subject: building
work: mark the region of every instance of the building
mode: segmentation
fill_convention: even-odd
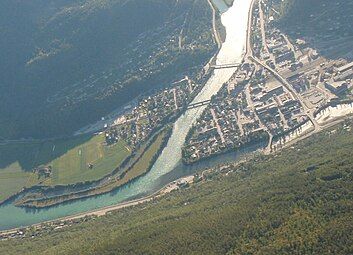
[[[261,97],[260,101],[265,102],[276,95],[277,96],[279,96],[284,93],[283,85],[282,87],[281,85],[276,87],[275,87],[265,92],[263,96]]]
[[[337,68],[337,71],[341,73],[342,73],[350,69],[353,69],[353,62],[351,62],[341,67]]]
[[[352,79],[353,77],[353,68],[351,69],[347,69],[343,72],[339,72],[341,73],[333,78],[335,82],[336,81],[344,81],[342,80]]]
[[[290,50],[284,52],[283,53],[276,56],[275,59],[276,64],[277,64],[281,63],[285,61],[290,61],[294,60],[294,52]]]
[[[339,95],[347,91],[348,90],[348,86],[347,82],[343,81],[339,81],[333,82],[329,81],[331,82],[325,82],[325,88],[329,90],[331,92],[336,95]]]

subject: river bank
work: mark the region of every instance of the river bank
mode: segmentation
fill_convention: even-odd
[[[82,199],[98,195],[105,194],[120,188],[125,185],[127,185],[132,182],[148,173],[167,142],[171,134],[171,128],[167,126],[167,127],[163,129],[155,134],[137,157],[136,159],[133,159],[131,164],[126,166],[122,171],[117,171],[116,175],[109,176],[107,183],[92,188],[70,193],[51,196],[32,197],[30,193],[27,197],[22,198],[15,202],[16,206],[39,209],[42,208],[48,208],[63,203],[71,202],[78,199]]]
[[[99,210],[101,208],[118,204],[125,201],[143,197],[152,194],[168,183],[175,180],[179,177],[189,175],[197,169],[193,168],[183,167],[181,160],[181,148],[184,142],[186,134],[192,125],[203,111],[204,107],[190,109],[176,121],[173,127],[173,132],[165,148],[151,169],[147,174],[121,189],[110,193],[76,201],[66,204],[55,206],[48,209],[35,209],[19,208],[9,204],[0,207],[0,229],[10,229],[16,227],[32,225],[39,222],[43,222],[91,211]],[[222,15],[221,19],[227,33],[226,38],[217,56],[216,64],[238,63],[242,61],[245,53],[247,32],[248,28],[248,16],[252,0],[245,1],[235,1],[232,7]],[[194,98],[193,103],[209,100],[233,74],[238,68],[216,69],[213,74],[199,94]]]
[[[191,92],[187,101],[177,108],[175,112],[172,112],[163,119],[162,122],[157,125],[152,129],[151,134],[146,137],[147,141],[142,141],[134,148],[129,150],[130,155],[117,166],[117,165],[107,167],[105,171],[105,175],[102,175],[93,180],[86,180],[84,176],[86,173],[82,171],[82,179],[75,183],[63,184],[58,182],[52,185],[50,185],[51,178],[44,183],[28,187],[15,194],[5,201],[6,202],[21,197],[15,204],[19,206],[31,206],[26,201],[35,201],[52,200],[61,201],[58,196],[66,197],[63,202],[69,197],[75,196],[77,200],[80,196],[77,194],[82,194],[84,198],[88,192],[95,195],[106,193],[106,189],[102,192],[98,192],[102,186],[107,186],[107,183],[112,183],[111,179],[116,179],[120,184],[116,186],[122,187],[121,186],[129,183],[122,183],[121,179],[125,177],[120,175],[125,173],[126,166],[131,162],[139,160],[136,156],[143,153],[147,144],[149,139],[154,137],[165,125],[174,123],[187,109],[187,106],[200,91],[206,82],[210,77],[212,73],[210,71],[204,72],[200,67],[199,71],[195,71],[197,75],[196,81],[199,85]],[[176,84],[183,81],[189,78],[184,78],[183,80],[176,82]],[[109,148],[111,146],[104,146],[105,148]],[[42,162],[46,165],[46,160]],[[147,94],[145,98],[149,97]],[[57,176],[55,172],[54,175]]]
[[[74,220],[79,220],[83,218],[96,216],[98,217],[103,216],[110,212],[145,203],[153,200],[163,196],[175,190],[180,188],[182,186],[187,185],[193,182],[195,176],[187,176],[174,181],[166,185],[162,188],[154,193],[148,196],[142,198],[136,199],[129,201],[120,203],[117,205],[109,206],[101,209],[80,214],[73,215],[57,219],[34,224],[25,228],[15,228],[3,231],[0,231],[0,240],[7,238],[4,236],[10,236],[16,233],[20,235],[30,228],[38,230],[42,229],[46,225],[53,227],[53,226],[65,226],[68,222],[73,223]]]
[[[194,182],[196,177],[197,178],[205,179],[205,175],[208,174],[212,175],[215,171],[222,172],[227,176],[227,170],[230,165],[235,166],[247,161],[255,155],[248,154],[250,155],[238,161],[235,163],[221,164],[216,167],[203,170],[202,172],[182,177],[165,185],[165,186],[153,193],[144,197],[120,203],[116,205],[109,206],[92,211],[73,215],[39,223],[26,227],[21,227],[0,231],[0,239],[5,240],[9,238],[22,238],[26,231],[31,230],[41,231],[41,229],[52,228],[50,229],[56,230],[76,224],[87,220],[92,217],[98,217],[106,215],[111,212],[153,201],[169,193],[182,187],[186,187]],[[298,142],[311,136],[312,134],[303,136],[299,139],[295,139],[289,142],[284,146],[279,147],[272,155],[276,155],[289,146],[293,146]],[[344,120],[341,118],[325,126],[325,129],[331,128],[337,125]],[[322,129],[321,132],[325,132]]]

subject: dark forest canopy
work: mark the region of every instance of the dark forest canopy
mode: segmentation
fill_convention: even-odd
[[[191,68],[202,64],[210,58],[216,47],[212,38],[211,11],[207,2],[202,0],[191,1],[185,0],[52,0],[1,0],[0,8],[0,138],[49,137],[67,134],[99,119],[106,114],[123,105],[141,93],[159,86],[166,86],[178,75],[185,74]],[[183,48],[178,48],[178,36],[182,30]]]

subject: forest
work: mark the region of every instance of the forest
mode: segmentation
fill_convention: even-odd
[[[336,40],[336,42],[344,38],[353,36],[353,31],[348,24],[352,24],[353,18],[351,14],[353,10],[353,2],[341,0],[332,1],[328,0],[317,1],[313,0],[287,0],[281,1],[275,0],[271,0],[274,8],[280,15],[274,12],[273,13],[281,30],[282,30],[291,36],[293,40],[300,38],[315,39],[319,41],[324,40]]]
[[[175,80],[185,76],[196,68],[200,70],[203,64],[209,60],[217,48],[212,35],[212,13],[207,1],[201,0],[190,1],[186,0],[148,0],[144,1],[132,0],[62,0],[54,1],[40,0],[22,1],[2,0],[0,12],[0,140],[5,139],[61,137],[69,135],[86,125],[95,122],[112,111],[123,107],[139,95],[157,88],[169,86]]]

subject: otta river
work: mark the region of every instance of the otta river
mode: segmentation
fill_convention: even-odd
[[[0,207],[0,230],[20,227],[94,210],[104,207],[114,205],[120,202],[137,198],[154,192],[161,188],[166,184],[176,179],[194,172],[198,169],[209,166],[210,163],[204,162],[192,167],[183,166],[181,162],[181,149],[188,131],[192,125],[202,113],[206,106],[189,110],[175,122],[172,134],[165,148],[150,171],[147,174],[133,182],[111,193],[97,196],[92,198],[83,199],[44,209],[39,210],[19,208],[9,203]],[[241,63],[245,51],[247,31],[247,25],[249,12],[252,0],[235,0],[233,6],[226,10],[224,4],[219,8],[222,12],[222,22],[226,30],[226,39],[221,48],[217,56],[217,64]],[[208,100],[216,93],[218,92],[222,85],[230,79],[230,78],[237,68],[215,69],[214,73],[208,81],[201,92],[196,97],[193,102]],[[234,160],[237,155],[231,154],[222,158],[213,160],[213,164],[221,163],[227,160]],[[215,5],[222,1],[214,0]]]

